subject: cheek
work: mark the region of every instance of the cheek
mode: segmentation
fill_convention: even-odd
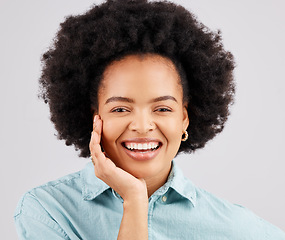
[[[172,143],[176,142],[176,143],[180,141],[182,133],[182,121],[183,120],[179,121],[181,119],[177,116],[171,118],[165,119],[158,125],[158,127],[167,140],[168,142],[172,142]]]
[[[171,118],[168,119],[168,121],[164,121],[163,124],[160,125],[161,129],[161,130],[165,136],[169,145],[168,146],[170,151],[176,154],[181,144],[182,134],[183,126],[182,115],[181,113],[181,117],[179,113],[179,115],[175,115],[175,117]]]
[[[105,146],[106,145],[114,145],[116,140],[117,140],[122,133],[124,131],[125,127],[122,121],[120,121],[113,119],[103,119],[103,123],[102,138]]]
[[[164,125],[161,126],[161,131],[164,135],[168,141],[168,142],[175,143],[179,143],[181,138],[181,131],[180,127],[177,123],[172,125],[167,125],[167,127]]]

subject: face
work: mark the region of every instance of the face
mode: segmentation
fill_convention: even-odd
[[[156,55],[147,55],[141,56],[131,55],[114,62],[106,68],[98,94],[98,113],[103,121],[102,140],[102,145],[109,158],[118,166],[138,178],[150,179],[153,178],[162,178],[168,176],[171,166],[171,162],[177,153],[180,145],[183,132],[188,126],[189,122],[186,107],[182,102],[183,96],[182,89],[179,76],[173,64],[169,59]]]

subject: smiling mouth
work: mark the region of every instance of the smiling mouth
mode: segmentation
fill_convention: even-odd
[[[145,153],[156,151],[161,145],[161,143],[157,142],[151,142],[147,143],[122,143],[123,147],[130,151],[134,152]]]
[[[162,142],[157,139],[151,138],[133,138],[122,142],[121,144],[126,154],[131,158],[137,161],[148,161],[156,158],[160,152],[160,151],[162,147]]]

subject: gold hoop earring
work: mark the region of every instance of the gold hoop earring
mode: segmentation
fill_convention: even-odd
[[[182,141],[186,141],[188,138],[188,132],[185,130],[184,129],[182,136],[185,135],[181,140]]]

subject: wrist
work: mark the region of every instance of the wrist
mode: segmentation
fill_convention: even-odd
[[[121,196],[124,200],[124,202],[133,203],[131,204],[138,202],[148,202],[148,195],[147,188],[145,184],[137,184],[134,186],[129,187],[129,189],[123,193],[122,194]]]
[[[148,209],[148,198],[147,194],[143,195],[137,195],[124,199],[123,205],[124,209]]]

